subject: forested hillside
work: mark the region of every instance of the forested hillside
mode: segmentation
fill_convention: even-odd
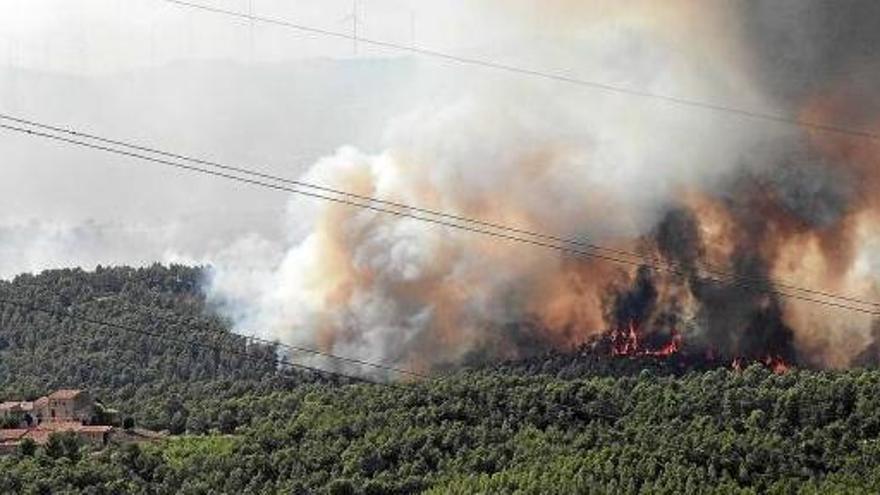
[[[38,394],[61,385],[93,388],[103,400],[146,423],[184,434],[154,444],[115,446],[96,453],[53,446],[0,458],[0,493],[182,494],[330,493],[334,494],[439,493],[879,493],[880,481],[880,372],[874,370],[824,371],[795,370],[779,376],[758,365],[742,371],[669,369],[660,361],[621,360],[585,354],[579,357],[534,359],[528,362],[460,372],[422,382],[391,385],[336,383],[279,371],[268,361],[171,345],[139,335],[117,332],[5,307],[2,314],[0,364],[2,394]],[[204,316],[204,301],[198,293],[198,269],[158,266],[147,269],[103,269],[93,273],[60,270],[0,284],[1,298],[32,301],[171,334],[193,333],[209,342],[247,344],[227,332],[220,320]],[[196,328],[171,325],[169,316],[199,320]],[[141,311],[125,303],[140,303]]]
[[[41,452],[0,460],[0,493],[82,492],[87,493],[434,493],[876,493],[880,488],[880,373],[868,370],[837,373],[793,372],[782,377],[755,366],[741,373],[719,370],[677,378],[660,378],[647,373],[635,377],[564,380],[549,376],[513,377],[499,373],[465,373],[444,379],[403,386],[354,385],[337,388],[308,385],[296,390],[216,401],[216,406],[248,411],[250,417],[230,435],[187,436],[144,447],[127,446],[73,459],[67,454]]]
[[[94,272],[75,270],[48,271],[36,276],[22,275],[9,282],[0,282],[0,299],[53,310],[56,314],[34,311],[25,307],[0,303],[0,399],[32,398],[59,388],[81,387],[90,389],[103,402],[117,408],[144,426],[181,432],[187,427],[216,423],[217,417],[199,417],[200,409],[187,405],[208,397],[234,397],[249,393],[286,389],[301,383],[306,377],[290,372],[281,373],[275,367],[275,350],[267,346],[248,344],[245,339],[229,332],[223,322],[205,310],[205,301],[199,289],[201,269],[179,266],[164,267],[157,265],[149,268],[99,268]],[[63,317],[64,314],[113,323],[142,332],[130,332]],[[203,345],[184,345],[179,341],[193,341]]]

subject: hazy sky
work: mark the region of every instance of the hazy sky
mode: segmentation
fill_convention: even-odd
[[[0,64],[47,70],[81,73],[104,73],[183,60],[208,59],[266,62],[315,57],[352,57],[354,50],[352,42],[317,37],[292,31],[192,10],[158,0],[4,0],[0,6]],[[476,43],[481,33],[490,32],[493,21],[482,16],[467,15],[463,0],[424,2],[401,0],[358,0],[359,35],[400,43],[454,49]],[[194,2],[231,10],[284,19],[329,30],[351,32],[353,0],[198,0]],[[377,55],[376,51],[363,45],[361,55]]]
[[[441,75],[427,77],[412,56],[358,46],[357,56],[352,41],[318,37],[276,27],[188,9],[159,0],[1,0],[0,5],[0,108],[4,112],[174,151],[261,169],[294,179],[318,159],[347,144],[378,152],[389,120],[458,87],[455,70],[432,61],[427,65]],[[0,132],[0,276],[61,266],[209,259],[233,240],[253,235],[276,241],[287,235],[283,221],[287,198],[283,195],[152,167],[130,160]],[[505,23],[479,13],[479,2],[452,1],[358,0],[361,36],[477,55],[505,35]],[[351,32],[352,0],[194,0],[222,8],[278,18],[330,30]]]

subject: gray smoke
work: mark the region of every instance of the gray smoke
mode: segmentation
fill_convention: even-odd
[[[458,89],[441,99],[426,101],[388,124],[381,153],[369,153],[349,147],[316,163],[304,176],[308,180],[387,200],[408,203],[566,237],[588,236],[592,242],[631,248],[632,240],[649,234],[685,191],[718,189],[743,166],[742,151],[787,132],[778,128],[758,129],[747,122],[703,110],[677,107],[661,102],[599,92],[553,82],[461,68],[432,74],[435,85],[457,84]],[[238,317],[243,332],[256,328],[286,342],[311,345],[342,354],[430,369],[468,360],[523,356],[540,348],[573,346],[603,330],[608,323],[604,311],[606,287],[628,275],[619,267],[567,260],[555,253],[330,204],[305,206],[297,199],[289,205],[290,222],[299,224],[279,264],[267,266],[265,275],[252,280],[227,276],[232,267],[216,266],[209,294]],[[615,9],[583,28],[565,23],[566,31],[552,33],[552,26],[534,26],[517,17],[511,24],[528,26],[545,36],[564,36],[567,42],[530,44],[530,56],[546,67],[576,62],[579,74],[602,74],[603,80],[656,93],[685,94],[754,103],[765,101],[750,81],[749,69],[731,62],[736,43],[725,42],[698,44],[677,28],[652,18],[657,8],[641,4],[631,10]],[[559,2],[576,11],[585,7]]]
[[[685,265],[689,273],[677,281],[660,281],[652,309],[688,324],[697,338],[756,353],[769,346],[828,366],[844,366],[872,340],[871,321],[739,292],[735,287],[703,282],[698,264],[725,259],[731,270],[769,285],[778,277],[870,298],[876,297],[877,236],[869,192],[872,179],[858,152],[840,153],[837,147],[795,127],[485,69],[426,60],[376,58],[256,63],[192,61],[90,76],[11,70],[0,73],[0,97],[5,110],[202,157],[249,166],[363,194],[626,249],[645,249]],[[58,266],[179,260],[213,264],[207,295],[242,331],[348,355],[429,369],[470,360],[520,356],[539,348],[574,346],[608,327],[608,289],[638,282],[636,270],[562,256],[401,219],[142,166],[118,159],[3,134],[0,227],[3,258],[0,275]],[[743,3],[577,0],[456,2],[434,8],[428,40],[455,40],[445,50],[636,90],[809,119],[817,115],[838,126],[871,127],[878,115],[877,7],[874,2],[752,1]],[[458,19],[461,29],[450,34],[442,19]]]

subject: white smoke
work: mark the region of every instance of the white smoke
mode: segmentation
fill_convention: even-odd
[[[347,147],[316,163],[304,176],[304,180],[365,195],[567,237],[588,236],[592,242],[612,245],[648,232],[676,197],[693,187],[710,188],[739,165],[740,152],[753,146],[762,134],[744,122],[704,110],[672,106],[665,102],[603,93],[587,88],[467,69],[445,77],[429,72],[439,88],[457,87],[389,122],[382,152],[370,153]],[[508,349],[486,349],[499,343],[494,331],[526,317],[536,317],[560,332],[577,323],[582,332],[599,331],[597,291],[587,287],[601,280],[572,279],[558,253],[335,204],[319,204],[292,198],[287,213],[293,232],[279,263],[267,263],[261,276],[233,277],[237,262],[216,265],[208,293],[241,321],[241,331],[257,328],[287,343],[315,345],[337,353],[428,368],[458,361],[477,351],[505,355]],[[681,48],[670,42],[682,35],[650,24],[611,18],[581,36],[558,60],[577,60],[582,74],[602,74],[607,80],[662,94],[673,92],[760,101],[760,95],[749,93],[747,70],[722,57],[700,59],[694,54],[706,55],[706,45]],[[560,301],[542,300],[541,294],[570,294]]]
[[[178,260],[177,254],[168,249],[169,241],[174,235],[173,228],[136,227],[121,225],[87,223],[76,225],[40,222],[19,223],[0,226],[0,278],[8,278],[23,272],[36,272],[48,268],[81,267],[92,268],[98,265],[129,264],[147,264],[158,262],[170,263]]]

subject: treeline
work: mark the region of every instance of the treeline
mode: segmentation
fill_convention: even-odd
[[[756,366],[741,372],[722,370],[665,378],[649,373],[628,377],[565,380],[550,376],[512,376],[497,372],[467,373],[403,386],[355,385],[333,388],[310,383],[295,390],[205,402],[207,408],[247,411],[247,417],[227,435],[186,436],[153,445],[117,447],[90,456],[37,452],[0,459],[0,493],[238,493],[243,494],[288,493],[376,494],[383,493],[667,493],[877,493],[880,489],[880,371],[817,372],[797,371],[780,376]]]

